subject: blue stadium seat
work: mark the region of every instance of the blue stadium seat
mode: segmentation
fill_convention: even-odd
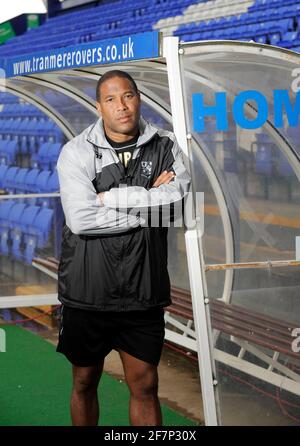
[[[273,153],[273,144],[270,140],[267,134],[262,133],[256,135],[256,143],[253,143],[252,146],[256,145],[256,150],[254,160],[254,171],[259,175],[261,175],[263,183],[263,194],[265,199],[269,199],[269,181],[275,172],[275,161]]]
[[[280,39],[281,41],[281,36],[279,32],[274,32],[276,33],[269,34],[269,38],[270,44],[276,46],[278,43],[279,45]]]
[[[58,192],[59,190],[59,182],[57,170],[55,169],[53,173],[52,173],[50,178],[49,178],[47,190],[49,192]]]
[[[55,192],[59,192],[59,182],[58,177],[57,170],[53,170],[55,171],[48,177],[47,185],[46,183],[45,186],[46,188],[44,192],[50,192],[48,193]],[[52,197],[42,197],[38,199],[39,204],[43,207],[54,208],[57,202],[57,198],[56,197],[50,198]]]
[[[29,170],[24,181],[25,181],[24,186],[24,190],[29,193],[33,193],[36,192],[36,179],[40,172],[40,170],[36,168]]]
[[[0,250],[2,254],[7,255],[9,254],[9,247],[8,243],[10,226],[9,223],[9,218],[8,218],[11,210],[15,203],[13,200],[1,200],[0,205]]]
[[[15,140],[11,141],[9,141],[6,146],[5,149],[7,160],[7,164],[11,165],[16,163],[16,156],[18,152],[18,142]]]
[[[284,33],[281,41],[280,42],[280,46],[287,48],[290,48],[299,44],[300,42],[298,35],[298,31],[290,31],[285,33]]]
[[[280,151],[277,159],[277,171],[279,175],[286,178],[287,179],[290,177],[295,176],[295,173],[291,165],[284,154]]]
[[[43,248],[46,244],[48,240],[51,228],[53,217],[53,209],[42,208],[36,216],[33,222],[29,227],[27,232],[24,237],[25,247],[25,261],[30,264],[35,255],[35,248]]]
[[[48,190],[48,182],[51,175],[51,171],[47,170],[42,170],[39,174],[36,180],[36,188],[35,192],[38,193],[46,193]],[[48,198],[46,197],[36,198],[35,204],[41,205],[43,206],[47,206],[48,202]]]
[[[28,231],[30,236],[35,236],[37,239],[37,248],[43,248],[48,240],[49,234],[51,228],[53,217],[54,212],[52,209],[42,208],[36,217],[31,228],[30,226]]]
[[[2,165],[1,163],[0,168],[0,189],[4,188],[4,180],[6,173],[8,169],[8,166],[6,165]]]
[[[256,173],[271,177],[273,173],[274,165],[272,153],[272,148],[271,144],[265,144],[267,143],[259,145],[258,144],[255,156],[255,171]]]
[[[20,150],[22,154],[27,154],[28,152],[28,141],[27,137],[28,127],[30,125],[30,121],[29,118],[26,118],[22,120],[20,125],[19,128],[19,132],[21,139]]]
[[[0,140],[0,164],[7,164],[7,160],[6,147],[8,143],[8,140]]]
[[[27,141],[27,147],[29,151],[30,154],[35,153],[37,143],[36,138],[36,129],[39,121],[37,117],[34,117],[29,123],[27,127],[27,133],[26,137]]]
[[[49,170],[42,170],[37,177],[36,181],[36,185],[35,192],[40,193],[48,192],[47,191],[47,184],[52,172]]]
[[[17,259],[21,259],[22,255],[20,250],[20,246],[22,239],[22,232],[19,226],[19,222],[22,220],[22,216],[26,207],[26,203],[18,203],[13,206],[10,212],[9,217],[10,234],[9,237],[12,241],[11,254]]]
[[[5,176],[3,180],[3,188],[6,189],[7,193],[13,194],[15,191],[15,177],[19,170],[19,167],[10,167],[6,172]]]
[[[43,169],[47,169],[49,166],[49,164],[47,156],[48,151],[51,144],[50,142],[45,142],[40,146],[39,151],[35,154],[31,156],[31,166],[34,168],[40,167]]]
[[[28,233],[30,225],[31,227],[37,214],[40,210],[40,206],[31,205],[26,207],[22,216],[22,220],[19,223],[21,230],[24,234]]]
[[[58,157],[60,152],[62,148],[62,144],[60,143],[53,143],[55,144],[50,144],[49,149],[46,156],[45,157],[45,169],[48,168],[53,171],[55,169]]]
[[[28,174],[29,170],[28,168],[21,168],[16,175],[14,180],[15,184],[15,192],[16,194],[23,193],[24,191],[24,187],[26,180],[26,175]]]

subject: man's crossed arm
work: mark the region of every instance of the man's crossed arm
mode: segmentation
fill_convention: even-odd
[[[155,188],[160,186],[163,184],[168,184],[175,176],[174,172],[173,171],[167,172],[169,171],[163,171],[157,178],[154,183],[152,187]],[[100,202],[101,205],[105,205],[105,194],[108,192],[102,192],[98,194],[98,195]]]

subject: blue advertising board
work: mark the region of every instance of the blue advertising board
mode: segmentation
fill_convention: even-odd
[[[160,57],[160,43],[159,32],[154,31],[138,34],[88,43],[34,53],[31,53],[20,56],[5,59],[1,61],[1,67],[5,72],[6,77],[24,76],[37,73],[69,69],[90,66],[125,62],[144,59],[150,59]]]

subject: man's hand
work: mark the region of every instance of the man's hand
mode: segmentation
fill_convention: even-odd
[[[155,181],[153,185],[153,187],[158,187],[162,184],[168,184],[171,180],[171,179],[175,177],[175,176],[174,172],[170,171],[171,172],[163,171]]]
[[[102,207],[103,205],[104,207],[104,203],[103,199],[104,201],[104,196],[105,192],[100,192],[102,193],[98,193],[98,197]]]

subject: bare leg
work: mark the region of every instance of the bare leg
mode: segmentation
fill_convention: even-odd
[[[73,386],[71,400],[71,414],[73,426],[97,426],[99,418],[99,406],[97,392],[98,385],[101,377],[104,361],[102,361],[98,366],[84,367],[73,366]]]
[[[130,406],[129,408],[130,422],[132,426],[162,426],[162,417],[160,405],[158,397],[158,378],[157,367],[136,358],[123,351],[119,350],[119,353],[123,364],[126,381],[130,391]]]

